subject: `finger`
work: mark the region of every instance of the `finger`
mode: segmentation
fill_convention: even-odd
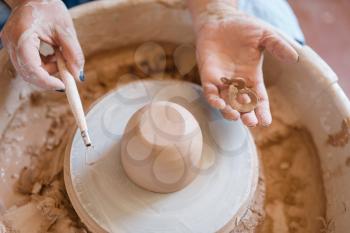
[[[268,95],[266,89],[264,82],[262,67],[263,63],[263,56],[261,56],[260,60],[256,68],[253,72],[249,73],[247,77],[252,77],[249,79],[247,79],[247,85],[251,87],[256,94],[258,99],[257,105],[254,111],[253,111],[248,114],[242,114],[245,116],[241,116],[242,120],[246,125],[251,127],[255,126],[259,124],[263,126],[267,126],[271,124],[272,120],[271,112],[270,111]],[[238,99],[239,103],[246,103],[250,101],[250,97],[244,95],[240,95]]]
[[[207,95],[207,100],[210,105],[215,108],[220,110],[221,109],[225,108],[225,101],[218,96],[216,95],[209,95],[208,97]]]
[[[241,94],[243,95],[238,95],[237,100],[239,103],[243,104],[247,104],[251,101],[250,97],[246,94]]]
[[[84,62],[85,62],[83,53],[79,42],[75,33],[74,29],[72,28],[63,29],[57,26],[56,31],[56,32],[59,44],[61,46],[62,50],[62,54],[66,62],[67,66],[69,70],[77,81],[84,81],[84,75],[83,70]]]
[[[256,92],[259,100],[257,108],[255,109],[255,113],[260,125],[265,126],[269,126],[272,122],[272,118],[269,104],[269,100],[265,85],[264,85],[263,81],[256,86]]]
[[[224,100],[221,98],[220,97],[218,87],[213,84],[209,83],[205,83],[207,84],[203,84],[204,94],[207,99],[208,103],[213,107],[217,109],[221,109],[225,108],[226,105]]]
[[[62,81],[52,76],[42,67],[42,63],[39,52],[39,48],[40,40],[37,38],[32,37],[28,37],[18,48],[16,54],[17,62],[15,63],[16,69],[23,78],[27,81],[41,88],[48,90],[64,90],[65,87]]]
[[[262,46],[269,52],[278,59],[284,62],[293,63],[293,62],[297,62],[299,58],[299,56],[295,49],[286,41],[279,35],[275,32],[269,29],[267,29],[264,33],[263,38],[260,45]]]
[[[258,120],[255,114],[255,112],[251,111],[253,112],[245,113],[241,114],[241,118],[243,123],[247,126],[250,127],[254,127],[258,124]]]
[[[238,121],[236,120],[240,119],[240,113],[237,111],[233,109],[232,108],[232,107],[228,105],[223,109],[222,108],[221,112],[224,118],[228,120],[234,121]]]
[[[233,62],[225,63],[223,58],[216,55],[212,53],[207,52],[206,48],[202,48],[198,47],[197,50],[197,57],[198,63],[200,70],[201,79],[203,84],[204,89],[204,93],[210,105],[218,109],[224,109],[226,105],[225,99],[221,94],[226,88],[220,79],[223,77],[231,77],[234,70]]]

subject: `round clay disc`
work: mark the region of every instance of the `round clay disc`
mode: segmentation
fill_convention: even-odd
[[[254,142],[249,131],[240,121],[232,122],[223,119],[219,111],[210,107],[205,100],[200,86],[188,82],[147,80],[129,83],[117,89],[99,100],[86,116],[93,145],[92,149],[86,149],[78,131],[73,136],[71,145],[68,145],[65,160],[65,181],[69,196],[77,213],[85,224],[94,232],[180,233],[201,232],[201,233],[228,232],[233,229],[245,212],[256,191],[259,171],[257,154]],[[154,193],[143,189],[131,182],[125,174],[120,161],[120,140],[123,134],[125,127],[133,113],[148,103],[159,100],[175,102],[185,107],[192,113],[199,123],[203,134],[203,161],[201,167],[198,167],[199,175],[193,182],[178,192],[166,194]]]

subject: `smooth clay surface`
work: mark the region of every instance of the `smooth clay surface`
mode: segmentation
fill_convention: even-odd
[[[69,110],[65,95],[58,93],[32,93],[28,99],[15,113],[0,141],[0,209],[1,213],[0,224],[0,233],[15,229],[19,232],[34,233],[39,232],[88,232],[76,214],[67,196],[63,179],[63,157],[69,134],[74,125],[74,120]],[[260,182],[265,182],[266,188],[265,209],[251,208],[247,215],[253,215],[255,220],[250,219],[242,224],[238,223],[237,232],[252,232],[266,210],[266,220],[261,224],[258,232],[269,233],[322,232],[329,223],[325,221],[325,199],[322,178],[317,153],[312,139],[306,128],[297,122],[289,120],[288,103],[283,103],[284,97],[274,86],[268,86],[274,118],[273,124],[268,128],[260,128],[254,129],[254,136],[260,153],[263,166],[265,179],[261,178]],[[95,100],[116,86],[124,84],[136,78],[146,78],[151,77],[157,79],[159,72],[165,72],[169,78],[198,82],[198,76],[195,69],[183,77],[177,72],[172,57],[175,46],[166,44],[166,56],[160,60],[167,62],[165,66],[150,65],[144,64],[148,68],[147,73],[143,72],[134,65],[133,48],[96,54],[88,59],[86,66],[87,81],[80,88],[85,107],[89,107]]]
[[[130,118],[123,135],[121,154],[121,160],[123,168],[129,178],[136,184],[150,191],[162,193],[171,193],[182,189],[192,182],[199,172],[192,168],[201,166],[201,161],[203,138],[200,127],[197,121],[189,111],[181,105],[167,101],[156,101],[146,105],[140,109]],[[158,182],[167,185],[162,187]]]

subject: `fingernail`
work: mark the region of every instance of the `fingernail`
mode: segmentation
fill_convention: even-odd
[[[59,90],[55,90],[58,92],[65,92],[65,89],[61,89]]]
[[[85,80],[85,76],[83,70],[81,70],[79,75],[79,79],[82,81],[84,81]]]

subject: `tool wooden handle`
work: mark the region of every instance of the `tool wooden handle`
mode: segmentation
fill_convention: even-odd
[[[91,143],[87,130],[88,130],[85,115],[81,101],[74,77],[71,74],[67,68],[62,56],[60,52],[56,51],[57,62],[58,66],[59,73],[62,80],[65,85],[65,92],[70,106],[73,114],[75,118],[77,125],[81,132],[85,145],[89,146]]]

